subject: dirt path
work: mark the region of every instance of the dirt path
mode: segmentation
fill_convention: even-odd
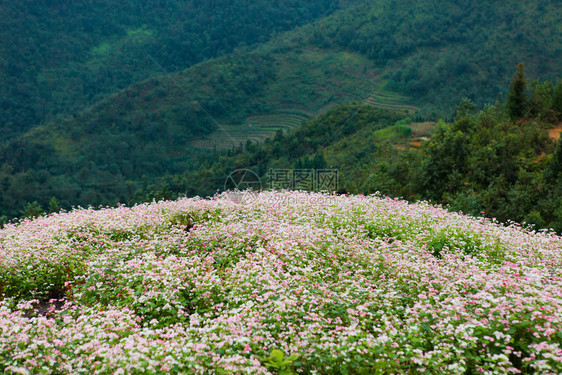
[[[554,128],[548,130],[549,137],[555,140],[559,140],[561,138],[562,128],[562,123],[560,123]]]

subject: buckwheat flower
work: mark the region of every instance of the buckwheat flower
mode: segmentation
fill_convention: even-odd
[[[7,368],[6,366],[5,372],[10,372],[14,374],[28,375],[31,373],[26,368],[22,367],[8,366]]]
[[[456,373],[463,373],[467,370],[458,363],[454,363],[447,366],[448,370],[454,371]]]

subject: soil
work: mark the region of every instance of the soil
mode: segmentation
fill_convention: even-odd
[[[55,307],[53,311],[60,311],[65,303],[67,301],[61,300],[57,300],[52,302],[46,301],[42,301],[34,305],[34,310],[27,310],[23,315],[28,318],[42,316],[48,316],[53,314],[49,311],[54,304]]]
[[[553,128],[548,130],[549,137],[553,139],[554,140],[558,140],[561,138],[562,128],[562,123],[561,123],[556,126],[558,127]]]

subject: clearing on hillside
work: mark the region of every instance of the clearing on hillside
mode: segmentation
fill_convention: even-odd
[[[556,141],[560,139],[561,138],[562,130],[562,123],[560,123],[554,128],[548,130],[549,137],[554,140]]]

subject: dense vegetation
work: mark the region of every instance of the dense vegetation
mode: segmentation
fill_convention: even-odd
[[[549,130],[558,133],[554,128],[562,119],[562,82],[538,81],[528,83],[521,63],[504,103],[499,103],[477,112],[471,100],[464,100],[458,105],[452,123],[415,123],[402,112],[390,111],[363,104],[348,104],[337,107],[288,133],[279,132],[263,143],[248,142],[226,152],[215,152],[183,165],[173,160],[167,169],[153,170],[162,174],[157,180],[143,176],[143,186],[135,185],[132,180],[134,174],[149,170],[150,165],[129,164],[131,169],[127,179],[120,177],[121,166],[114,162],[111,172],[101,172],[95,164],[104,162],[103,155],[96,154],[97,146],[93,145],[88,156],[88,166],[80,168],[72,181],[43,174],[43,203],[26,204],[23,214],[35,216],[45,211],[57,211],[70,200],[59,202],[56,197],[78,194],[85,203],[103,199],[103,194],[111,194],[119,186],[120,200],[129,204],[146,200],[176,197],[180,194],[195,195],[212,195],[219,189],[223,189],[226,176],[235,168],[250,168],[258,174],[267,188],[270,169],[338,169],[340,176],[340,187],[357,194],[369,194],[377,192],[410,200],[430,200],[448,205],[453,209],[476,215],[483,214],[503,222],[513,220],[562,231],[562,146],[549,137]],[[16,174],[5,165],[1,176],[5,189],[3,204],[16,212],[18,201],[9,201],[7,197],[21,197],[39,188],[37,177],[22,170]],[[115,160],[134,160],[126,147],[113,146]],[[30,157],[18,158],[17,148],[4,155],[5,159],[15,164]],[[162,133],[156,133],[145,137],[148,147]],[[136,151],[140,154],[151,151],[153,159],[158,156],[155,149],[144,148]],[[172,150],[174,137],[169,136],[167,153]],[[34,157],[41,161],[40,149]],[[57,167],[54,162],[50,167],[55,172]],[[178,164],[184,168],[171,169]],[[112,139],[105,133],[105,141]]]
[[[81,1],[60,4],[17,2],[2,7],[4,40],[2,68],[2,144],[0,148],[0,215],[9,218],[79,205],[113,205],[119,202],[132,203],[156,197],[172,197],[180,193],[207,195],[222,187],[227,171],[243,165],[255,165],[262,172],[271,166],[240,155],[229,159],[227,152],[266,150],[273,147],[262,142],[281,129],[286,132],[346,101],[394,110],[399,114],[383,114],[380,124],[391,125],[406,115],[414,120],[448,118],[463,97],[468,97],[478,106],[495,102],[498,94],[505,93],[515,65],[524,60],[527,76],[556,79],[560,74],[562,34],[557,33],[562,9],[556,1],[531,2],[501,1],[480,2],[430,1],[365,1],[337,2],[333,1],[313,2],[253,2],[247,11],[239,2],[180,3],[170,0],[138,4],[125,1],[114,7],[109,0],[100,5]],[[276,165],[304,165],[325,163],[346,171],[357,186],[348,186],[351,192],[370,192],[374,189],[411,198],[428,198],[448,203],[457,202],[470,180],[431,192],[436,176],[424,184],[376,177],[410,165],[399,150],[381,143],[408,129],[400,127],[364,137],[368,130],[353,131],[335,145],[320,144],[324,161],[306,148],[307,155],[293,155],[303,136],[314,138],[325,132],[308,130],[280,148],[288,155],[266,156]],[[546,127],[554,125],[531,111],[521,117]],[[496,214],[480,197],[473,208]],[[476,192],[487,188],[490,178],[472,185]],[[491,122],[498,124],[506,121],[490,109]],[[325,117],[310,122],[330,127]],[[555,220],[544,212],[544,226]],[[246,144],[247,137],[263,145]],[[377,162],[384,159],[386,167],[379,168]],[[547,155],[553,146],[543,145]],[[209,11],[218,6],[223,13]],[[496,213],[503,220],[507,213]]]
[[[562,80],[554,87],[551,82],[533,82],[528,93],[521,65],[513,82],[505,105],[497,104],[475,114],[472,102],[464,101],[458,106],[454,120],[451,124],[439,123],[429,141],[422,145],[421,152],[413,151],[401,153],[370,170],[370,176],[359,189],[367,193],[378,190],[387,194],[415,199],[428,199],[449,205],[454,209],[476,215],[482,214],[506,222],[510,220],[535,224],[541,228],[553,228],[558,232],[562,232],[562,215],[560,154],[562,150],[562,141],[555,142],[549,135],[549,130],[558,125],[553,134],[554,139],[559,138],[562,115]],[[522,82],[524,88],[518,87]]]
[[[79,210],[26,221],[0,229],[0,371],[10,374],[278,374],[471,374],[484,373],[559,374],[562,370],[562,279],[562,238],[548,233],[531,233],[514,224],[506,228],[486,219],[463,216],[429,205],[379,197],[341,196],[288,192],[264,192],[250,205],[235,204],[226,193],[211,200],[188,199],[101,210]]]
[[[439,113],[454,105],[463,97],[469,98],[480,105],[488,103],[500,93],[504,93],[504,84],[512,74],[512,67],[521,61],[526,61],[528,73],[533,76],[553,79],[560,74],[558,61],[562,52],[562,41],[558,26],[562,16],[562,9],[557,1],[532,1],[523,3],[519,1],[423,1],[408,0],[404,1],[379,1],[355,8],[342,17],[334,17],[310,35],[315,44],[330,48],[337,46],[354,50],[366,56],[382,67],[381,72],[389,88],[400,91],[423,101],[425,106]]]
[[[559,1],[477,0],[284,0],[0,1],[0,372],[19,374],[224,374],[235,373],[292,374],[495,373],[562,374],[562,168],[562,7]],[[276,178],[337,170],[339,184],[306,187],[290,181],[283,192]],[[227,176],[238,169],[234,177],[256,175],[267,192],[232,192]]]
[[[140,2],[131,0],[71,1],[11,1],[3,0],[0,5],[0,65],[0,129],[3,141],[36,125],[72,114],[114,92],[151,77],[181,70],[194,64],[232,51],[236,48],[267,41],[272,33],[288,30],[335,11],[339,3],[335,0],[307,1],[303,0],[263,1],[204,1],[152,0]]]
[[[439,121],[428,140],[429,132],[411,135],[419,125],[397,113],[358,104],[341,106],[311,121],[302,127],[285,135],[281,134],[261,145],[249,144],[231,156],[222,156],[207,169],[196,173],[181,181],[170,179],[168,183],[189,190],[189,182],[197,181],[196,186],[209,193],[221,186],[217,184],[233,168],[252,168],[266,185],[269,170],[273,168],[290,169],[312,169],[334,168],[339,170],[341,187],[352,193],[361,194],[381,193],[411,200],[430,200],[448,205],[453,209],[479,216],[483,214],[504,222],[515,220],[562,232],[562,142],[552,140],[547,132],[562,121],[562,80],[555,85],[548,81],[527,83],[522,64],[513,81],[506,103],[498,103],[477,113],[471,100],[461,101],[450,124]],[[421,147],[410,147],[410,141],[422,138]],[[522,81],[523,89],[517,87]]]

